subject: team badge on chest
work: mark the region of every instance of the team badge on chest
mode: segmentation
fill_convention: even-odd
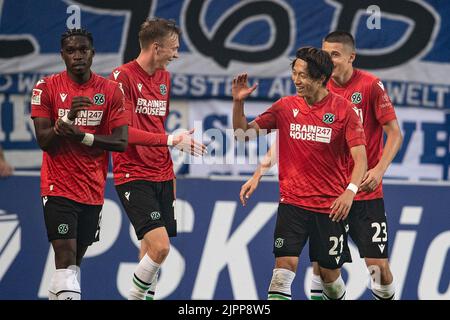
[[[362,99],[362,94],[359,92],[354,92],[351,97],[351,101],[353,104],[357,104],[361,103]]]
[[[166,95],[167,91],[167,88],[165,84],[160,84],[160,87],[159,85],[161,95]]]
[[[105,101],[105,97],[104,94],[98,93],[99,94],[95,94],[93,98],[94,102],[94,104],[99,105],[103,105]]]
[[[324,123],[328,124],[332,124],[335,120],[335,115],[331,113],[327,113],[323,115],[323,119],[322,119]]]

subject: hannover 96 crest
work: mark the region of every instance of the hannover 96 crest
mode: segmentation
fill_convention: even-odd
[[[167,88],[165,84],[160,84],[160,92],[162,95],[166,95],[167,91]]]
[[[354,92],[351,97],[351,101],[353,104],[357,104],[361,103],[362,99],[362,94],[359,92]]]

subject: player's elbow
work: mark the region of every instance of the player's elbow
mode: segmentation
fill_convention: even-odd
[[[47,152],[49,151],[51,146],[49,142],[45,140],[45,139],[38,136],[37,139],[38,144],[41,150],[45,151],[43,152]]]
[[[126,138],[119,138],[115,146],[116,151],[115,149],[114,151],[119,152],[124,152],[126,149],[128,145],[128,139]]]

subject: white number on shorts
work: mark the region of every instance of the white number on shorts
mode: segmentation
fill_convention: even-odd
[[[332,247],[329,251],[329,255],[330,255],[334,256],[342,253],[343,249],[343,235],[342,235],[338,238],[333,236],[329,238],[332,243],[333,241],[333,245]],[[337,247],[340,242],[340,249],[339,254],[336,250]]]
[[[385,242],[387,241],[386,222],[378,223],[375,222],[371,224],[372,229],[373,228],[377,228],[376,229],[375,233],[372,238],[372,242]],[[380,236],[381,231],[382,231],[384,235],[382,239]]]

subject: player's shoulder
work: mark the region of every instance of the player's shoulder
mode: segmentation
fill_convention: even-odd
[[[340,113],[343,117],[350,109],[351,111],[354,107],[352,103],[342,96],[333,92],[329,92],[331,105],[334,110],[339,114]]]
[[[113,69],[112,74],[112,75],[115,81],[116,80],[119,78],[124,78],[124,77],[128,78],[130,74],[132,74],[134,73],[133,69],[133,65],[134,61],[130,61],[130,62],[124,64]]]
[[[347,99],[342,96],[338,94],[333,92],[334,91],[329,91],[329,98],[331,102],[333,105],[337,105],[338,107],[344,105],[351,105],[351,104]]]
[[[275,104],[286,105],[294,104],[299,103],[301,99],[299,99],[298,95],[292,95],[290,96],[285,96],[278,99],[275,103]]]
[[[358,81],[368,85],[372,85],[374,83],[380,81],[380,79],[375,75],[374,74],[364,70],[359,69],[355,69],[355,72],[357,72]]]
[[[49,87],[56,85],[60,82],[64,81],[64,77],[63,76],[64,72],[60,72],[62,73],[53,74],[43,77],[36,82],[35,87],[35,88],[40,89],[45,88],[51,86]]]
[[[95,86],[100,88],[101,87],[105,88],[114,92],[119,85],[116,81],[115,81],[93,73],[93,76],[96,77]]]
[[[164,81],[170,79],[170,72],[165,69],[157,69],[154,75],[155,80],[159,80]]]

